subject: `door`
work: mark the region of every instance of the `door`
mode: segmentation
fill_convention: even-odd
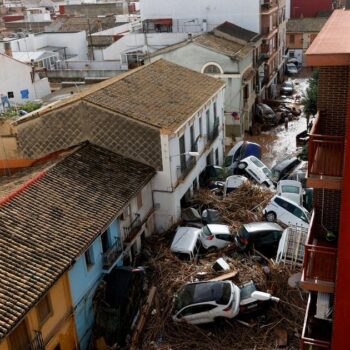
[[[188,307],[185,312],[184,317],[186,321],[193,324],[197,324],[208,323],[213,321],[213,316],[211,310],[212,310],[217,307],[215,305],[207,304],[199,304],[201,305],[196,305]]]

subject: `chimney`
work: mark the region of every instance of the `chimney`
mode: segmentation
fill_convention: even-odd
[[[6,42],[4,43],[5,53],[6,55],[11,57],[13,56],[12,54],[12,50],[10,42]]]

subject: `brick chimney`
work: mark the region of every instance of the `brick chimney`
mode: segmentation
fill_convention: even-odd
[[[12,54],[12,50],[10,42],[6,42],[4,43],[5,53],[6,55],[11,57],[13,56]]]

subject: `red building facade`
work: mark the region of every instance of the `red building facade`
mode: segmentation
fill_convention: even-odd
[[[331,11],[333,7],[333,0],[291,0],[291,5],[290,14],[291,18],[314,17],[316,17],[319,12],[324,12]]]

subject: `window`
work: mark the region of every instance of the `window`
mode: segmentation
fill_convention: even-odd
[[[208,74],[221,74],[221,68],[220,70],[219,66],[212,64],[208,65],[204,68],[204,69],[203,73]]]
[[[93,247],[91,247],[85,252],[84,257],[85,255],[85,260],[87,268],[90,269],[94,264]]]
[[[291,44],[294,44],[295,42],[295,35],[293,34],[289,34],[289,40]]]
[[[206,112],[206,127],[207,135],[209,135],[210,131],[210,113],[209,108]]]
[[[137,195],[137,208],[139,209],[141,208],[143,204],[142,197],[142,191],[140,191]]]
[[[39,302],[36,308],[39,322],[39,324],[42,324],[48,319],[52,312],[50,299],[49,297],[49,293],[47,293],[45,297]]]
[[[196,177],[193,182],[193,186],[192,184],[193,188],[193,190],[195,193],[198,189],[198,182]]]
[[[27,328],[25,320],[23,320],[15,329],[11,334],[10,333],[9,339],[11,346],[11,350],[22,350],[28,348],[29,344],[29,337]]]
[[[207,312],[215,308],[216,308],[216,306],[211,304],[201,304],[203,305],[198,305],[190,306],[185,309],[181,312],[181,316],[185,316],[189,315],[196,314],[204,312]]]
[[[293,51],[289,51],[289,56],[290,58],[294,58],[295,56],[295,52]]]
[[[105,253],[109,248],[109,237],[108,230],[107,230],[101,235],[102,249],[103,253]]]
[[[219,153],[218,148],[216,148],[215,153],[215,164],[218,165],[219,165]]]
[[[214,115],[214,120],[216,120],[217,116],[217,104],[215,101],[213,105]]]
[[[199,117],[199,135],[202,136],[203,135],[202,126],[202,117]]]

